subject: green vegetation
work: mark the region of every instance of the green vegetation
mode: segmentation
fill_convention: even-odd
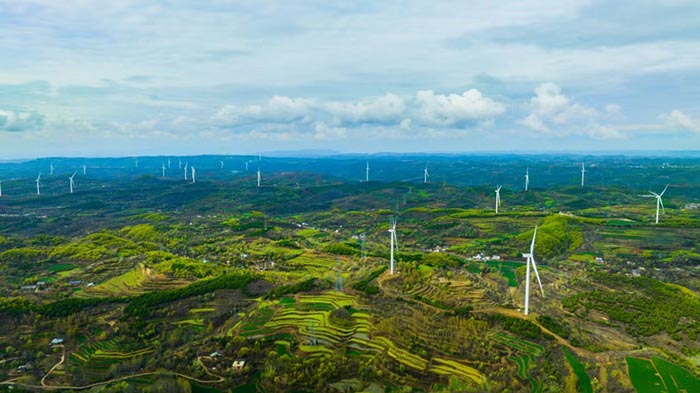
[[[571,353],[567,347],[563,346],[562,350],[566,358],[574,372],[577,378],[578,391],[582,393],[593,393],[593,389],[591,384],[591,380],[584,367],[576,357]]]

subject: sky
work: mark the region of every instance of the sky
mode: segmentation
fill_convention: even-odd
[[[255,154],[261,152],[322,149],[345,153],[408,152],[682,150],[700,149],[700,2],[695,0],[581,0],[423,1],[401,0],[194,1],[0,0],[0,159],[58,156],[114,156],[216,154]]]

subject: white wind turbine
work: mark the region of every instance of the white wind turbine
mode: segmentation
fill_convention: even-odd
[[[69,177],[69,186],[71,195],[74,191],[75,182],[74,184],[74,178],[77,173],[77,171],[73,171],[75,172]]]
[[[261,172],[259,167],[257,170],[257,187],[259,188],[261,185]]]
[[[82,170],[83,168],[83,174],[85,177],[86,173],[86,165],[83,165]]]
[[[186,182],[188,179],[188,164],[186,161],[184,168],[184,178]]]
[[[182,169],[182,164],[181,160],[178,160],[178,169]]]
[[[2,180],[0,180],[0,197],[2,197]]]
[[[581,186],[583,187],[585,183],[585,171],[586,173],[584,162],[582,162],[581,165]]]
[[[162,163],[162,176],[164,179],[165,175],[165,170],[166,168],[164,163]]]
[[[534,257],[534,248],[537,230],[537,225],[534,231],[529,253],[523,253],[522,255],[526,260],[526,275],[525,298],[525,307],[524,314],[527,315],[529,314],[529,306],[530,284],[530,267],[532,266],[540,288],[543,298],[544,296],[543,289],[539,275],[536,267],[536,263]]]
[[[370,170],[369,163],[367,160],[366,165],[366,174],[365,181],[368,182],[369,182],[369,172]]]
[[[53,176],[54,174],[54,167],[52,161],[50,164],[50,175]]]
[[[391,217],[391,227],[388,231],[390,234],[390,274],[393,275],[395,270],[394,249],[398,252],[398,245],[396,231],[396,227],[397,221],[395,217]]]
[[[246,161],[245,164],[245,171],[248,172],[249,168],[249,161]]]
[[[662,201],[662,197],[666,191],[669,185],[666,185],[662,192],[659,194],[649,191],[650,195],[643,195],[643,197],[655,197],[656,199],[656,210],[655,223],[658,224],[659,220],[659,209],[660,207],[665,215],[665,209]]]
[[[171,160],[169,159],[167,160],[168,164],[168,169],[171,169]]]
[[[429,176],[428,168],[427,163],[424,169],[424,184],[426,184],[428,182]]]
[[[224,169],[224,162],[222,161],[220,161],[220,168],[223,169]]]
[[[526,169],[525,180],[525,190],[527,193],[529,186],[529,168]]]
[[[499,208],[501,204],[500,197],[500,191],[502,187],[502,186],[498,185],[495,191],[496,196],[495,209],[495,214],[498,214]]]
[[[41,172],[39,172],[38,177],[36,179],[36,185],[37,195],[40,195],[40,184]]]
[[[196,181],[196,177],[195,179],[196,172],[195,167],[192,166],[191,169],[191,175],[192,183],[194,184]]]

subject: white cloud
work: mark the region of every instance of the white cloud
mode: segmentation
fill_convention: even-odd
[[[0,131],[17,132],[36,130],[43,128],[45,121],[44,115],[33,111],[20,111],[4,110],[0,109]]]
[[[213,118],[218,124],[226,126],[237,126],[260,122],[269,123],[282,123],[300,121],[304,121],[308,119],[309,113],[314,105],[311,100],[300,98],[293,98],[282,96],[274,96],[266,103],[262,105],[251,105],[245,106],[227,105],[221,108]]]
[[[490,119],[499,115],[505,111],[505,106],[487,97],[483,96],[481,92],[475,89],[470,89],[460,95],[456,94],[443,95],[437,94],[430,90],[420,91],[416,94],[415,100],[417,107],[417,119],[428,125],[455,126],[460,126],[472,122]]]
[[[400,121],[406,110],[405,99],[395,94],[388,93],[383,96],[362,99],[356,102],[341,103],[339,102],[332,102],[325,105],[325,109],[336,118],[339,123],[379,123],[383,124],[390,123],[396,123]]]
[[[579,122],[583,121],[587,122],[592,120],[598,115],[596,110],[571,101],[571,99],[562,93],[561,89],[556,85],[552,83],[543,83],[535,89],[535,95],[531,100],[531,113],[525,118],[521,120],[522,124],[536,131],[543,132],[551,132],[553,127],[567,126],[575,122]]]
[[[691,118],[691,117],[679,110],[675,109],[667,114],[662,114],[658,117],[668,126],[675,128],[692,131],[700,131],[700,120]]]
[[[413,96],[401,96],[391,93],[376,97],[365,97],[354,101],[340,102],[335,101],[325,102],[304,98],[274,97],[262,105],[249,105],[245,106],[227,105],[221,108],[212,118],[216,126],[238,128],[250,125],[281,124],[306,128],[313,123],[318,135],[325,137],[345,135],[346,128],[375,127],[395,127],[406,130],[434,127],[447,129],[489,127],[493,124],[493,119],[505,111],[504,105],[484,96],[478,90],[472,89],[460,94],[438,95],[431,91],[419,91]],[[260,131],[265,127],[255,127]]]

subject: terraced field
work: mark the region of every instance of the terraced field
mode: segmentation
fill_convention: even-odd
[[[178,279],[173,279],[144,267],[141,263],[138,266],[121,275],[112,278],[93,287],[86,288],[76,296],[87,297],[124,296],[132,296],[148,292],[176,288],[187,285],[189,281]]]
[[[532,392],[537,392],[541,391],[542,386],[535,378],[530,375],[529,370],[531,364],[535,363],[537,357],[541,356],[544,350],[540,345],[501,333],[490,336],[490,339],[516,351],[508,357],[508,358],[516,363],[518,367],[518,375],[521,379],[530,381],[532,388]]]
[[[265,306],[259,310],[259,314],[242,326],[241,335],[252,337],[270,336],[284,332],[296,334],[300,343],[298,355],[311,356],[321,356],[334,353],[343,344],[356,353],[371,352],[384,354],[398,363],[418,372],[432,372],[439,375],[454,376],[466,381],[481,383],[485,381],[485,377],[477,370],[456,360],[444,357],[424,358],[396,345],[389,337],[373,334],[373,328],[369,314],[363,312],[363,308],[357,304],[354,297],[340,292],[331,291],[316,295],[299,295],[294,302],[291,298],[282,298],[275,307],[274,315],[272,310],[273,306]],[[352,323],[348,326],[335,326],[330,319],[331,311],[344,307],[351,310]],[[275,340],[278,353],[288,351],[289,343],[284,340]]]
[[[146,348],[134,351],[126,352],[119,351],[119,346],[120,340],[116,339],[111,340],[82,345],[75,351],[68,356],[68,361],[80,368],[90,380],[97,381],[103,380],[109,377],[110,369],[112,366],[145,355],[154,351],[152,348]]]

